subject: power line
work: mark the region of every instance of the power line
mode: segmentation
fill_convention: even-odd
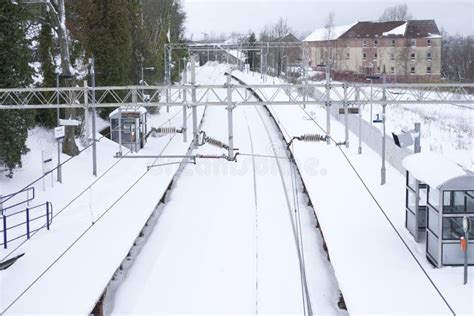
[[[129,193],[132,188],[137,184],[148,174],[149,170],[147,170],[120,196],[99,216],[95,223],[89,226],[68,246],[54,261],[33,280],[13,301],[1,312],[1,314],[5,313],[9,309],[35,284],[65,255],[89,232],[91,228],[101,220],[125,195]],[[168,146],[177,134],[173,134],[160,153],[161,154],[165,151]],[[87,189],[80,193],[83,194]],[[189,113],[187,120],[191,115]],[[156,163],[156,158],[155,160],[153,163]],[[117,162],[114,166],[118,163]]]
[[[419,267],[435,289],[446,305],[455,316],[456,314],[446,299],[427,272],[424,268],[421,263],[406,242],[398,231],[395,226],[382,207],[361,176],[344,151],[340,146],[337,146],[339,150],[349,165],[355,173],[363,186],[369,194],[390,225],[411,255],[416,262]],[[301,110],[324,132],[324,130],[308,112],[304,108],[300,106]],[[334,143],[337,143],[331,135],[330,138]]]

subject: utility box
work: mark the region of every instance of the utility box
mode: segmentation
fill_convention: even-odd
[[[111,135],[112,140],[128,148],[133,152],[137,152],[142,148],[143,148],[146,142],[147,128],[147,111],[143,106],[128,107],[121,107],[116,109],[109,115]]]

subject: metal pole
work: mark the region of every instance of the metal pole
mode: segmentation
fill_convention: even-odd
[[[62,183],[62,178],[61,159],[61,143],[59,138],[58,141],[58,156],[57,175],[57,181],[60,183]],[[59,73],[57,73],[56,76],[56,83],[58,91],[57,92],[57,112],[56,110],[57,118],[57,125],[59,128],[60,124],[60,120],[59,101]]]
[[[145,99],[144,96],[144,68],[142,64],[141,69],[141,80],[142,92],[142,96],[143,100]]]
[[[183,115],[183,127],[182,125],[183,133],[183,142],[187,142],[187,91],[185,88],[183,91],[183,111],[182,109]],[[184,64],[183,81],[186,86],[187,83],[187,65],[186,58],[183,58]]]
[[[464,252],[464,285],[467,284],[468,280],[468,258],[469,238],[469,234],[471,227],[471,222],[469,217],[465,216],[463,218],[462,226],[464,233],[464,238],[466,243],[466,247]]]
[[[196,100],[196,96],[195,75],[195,59],[193,54],[191,57],[191,74],[192,94],[192,108],[193,128],[193,140],[194,148],[198,148],[198,138],[197,115]]]
[[[95,79],[96,81],[95,74],[95,59],[96,58],[92,57],[91,64],[91,73],[92,95],[92,139],[93,145],[92,143],[93,161],[93,175],[97,177],[97,162],[96,133],[96,91],[95,93],[96,84]],[[143,69],[142,67],[142,71],[143,73]]]
[[[356,86],[355,94],[356,106],[358,107],[359,111],[358,131],[359,140],[358,153],[358,154],[362,154],[362,131],[361,127],[362,117],[362,112],[361,105],[359,101],[360,97],[360,87],[358,86]]]
[[[169,48],[168,57],[168,62],[167,60],[168,68],[168,72],[167,85],[171,85],[171,67],[172,55],[171,57],[172,52],[171,48]],[[167,103],[169,103],[170,99],[170,91],[169,86],[167,90],[166,97]],[[169,113],[170,108],[168,104],[167,107],[167,113]]]
[[[120,157],[122,154],[122,109],[120,106],[118,109],[119,118],[118,116],[119,137],[119,151]]]
[[[228,105],[227,109],[228,117],[228,135],[229,147],[228,151],[229,159],[233,159],[234,155],[234,151],[233,146],[234,148],[233,139],[233,111],[232,94],[231,77],[229,73],[227,76],[227,101]]]
[[[414,153],[420,153],[421,151],[421,123],[415,123],[415,130],[416,136],[414,140]]]
[[[263,79],[263,50],[264,49],[260,48],[260,67],[261,79]]]
[[[381,185],[384,185],[386,182],[386,172],[385,161],[386,137],[386,104],[386,78],[384,75],[383,80],[383,85],[382,106],[383,110],[382,115],[383,128],[382,143],[382,158],[381,177]]]
[[[330,144],[330,105],[331,107],[330,91],[331,87],[330,86],[330,65],[326,65],[326,122],[326,136],[327,144]]]
[[[88,91],[88,85],[87,80],[84,80],[83,85],[84,83],[84,92],[85,90],[84,97],[84,134],[82,140],[84,145],[87,146],[89,145],[89,136],[90,130],[89,125],[90,117],[89,119]]]
[[[373,124],[373,93],[373,81],[374,80],[370,79],[370,110],[370,122],[372,126]]]
[[[347,83],[344,83],[343,87],[344,93],[344,99],[343,104],[344,110],[344,114],[345,134],[345,147],[348,148],[349,148],[349,138],[348,119],[348,95],[347,91],[348,87],[347,88]]]

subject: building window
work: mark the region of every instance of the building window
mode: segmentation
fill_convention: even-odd
[[[415,67],[411,67],[410,73],[413,74],[415,74]]]
[[[363,60],[366,60],[367,58],[367,53],[363,53]]]
[[[363,47],[367,47],[367,40],[363,40]]]
[[[374,40],[374,46],[377,47],[378,45],[378,40]]]
[[[391,53],[390,56],[390,60],[395,60],[395,57],[393,53]]]
[[[391,46],[395,46],[395,41],[396,40],[392,39],[391,44]]]
[[[411,45],[412,47],[416,47],[416,39],[411,39]]]
[[[376,52],[374,55],[374,60],[377,60],[378,56],[378,55]]]
[[[427,55],[427,59],[430,60],[432,59],[432,55],[431,52],[428,52]]]
[[[412,61],[415,60],[416,56],[415,53],[411,53],[411,59]]]
[[[381,68],[379,67],[381,66],[377,66],[377,73],[380,73]]]
[[[393,74],[395,74],[395,67],[392,66],[390,69],[390,73]]]
[[[431,67],[427,67],[427,74],[431,74]]]
[[[350,59],[350,53],[346,53],[346,59]]]
[[[428,39],[427,42],[427,46],[430,47],[431,47],[431,39]]]

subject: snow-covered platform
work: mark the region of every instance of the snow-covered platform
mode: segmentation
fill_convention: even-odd
[[[117,269],[129,251],[144,225],[165,192],[178,168],[178,164],[172,165],[168,168],[166,173],[158,174],[154,168],[147,172],[147,166],[152,165],[156,159],[113,159],[119,145],[103,138],[98,145],[98,178],[88,174],[91,169],[91,154],[89,149],[63,167],[63,184],[56,184],[54,188],[48,188],[44,193],[37,187],[37,199],[52,201],[55,208],[55,216],[50,231],[42,230],[22,245],[12,243],[7,250],[0,250],[0,261],[22,253],[26,254],[8,269],[0,272],[0,313],[11,314],[25,313],[62,314],[86,314],[90,313]],[[189,131],[188,142],[184,143],[181,134],[150,138],[145,148],[140,151],[140,155],[177,154],[185,154],[190,144],[191,136]],[[2,190],[11,190],[20,189],[24,184],[21,179],[28,181],[38,176],[35,161],[41,149],[35,148],[26,158],[27,166],[4,186],[2,181]],[[181,109],[177,107],[168,112],[150,118],[149,123],[155,126],[182,125]],[[213,67],[203,67],[196,73],[211,81],[221,77],[226,68],[220,70]],[[43,142],[42,146],[50,146],[47,135],[39,135],[38,140]],[[199,108],[198,116],[203,116],[203,109]],[[189,114],[187,124],[191,126],[191,118]]]

